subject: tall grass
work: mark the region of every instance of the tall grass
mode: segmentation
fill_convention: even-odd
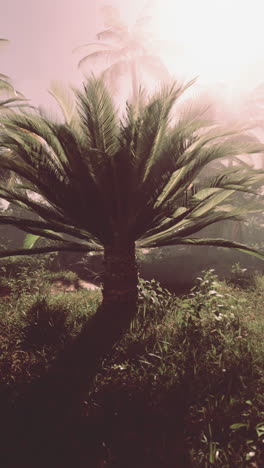
[[[145,299],[139,307],[139,318],[144,313],[144,336],[140,335],[140,342],[134,328],[126,335],[98,376],[93,396],[95,403],[109,416],[108,429],[105,434],[106,444],[113,459],[117,456],[122,460],[120,466],[136,466],[139,460],[144,460],[145,466],[183,466],[206,467],[263,466],[264,430],[263,326],[264,322],[262,299],[263,277],[257,277],[255,287],[245,290],[219,282],[212,269],[198,279],[199,284],[188,297],[178,298],[160,291],[160,287],[152,283],[152,290],[147,283],[144,293]],[[145,314],[145,303],[156,304],[157,315],[153,314],[153,306]],[[183,446],[187,458],[181,453]],[[174,459],[175,465],[170,465]],[[127,460],[128,453],[131,460]]]
[[[0,303],[0,374],[2,378],[0,384],[0,391],[8,386],[10,396],[19,394],[28,384],[43,374],[50,366],[60,351],[79,334],[91,314],[94,314],[101,299],[101,291],[78,290],[69,294],[59,293],[51,296],[50,291],[53,281],[58,279],[76,284],[77,280],[76,275],[69,272],[53,273],[46,269],[44,261],[23,263],[19,261],[18,267],[13,269],[13,262],[2,266],[1,284],[5,286]]]
[[[236,265],[231,283],[220,282],[212,269],[205,272],[197,280],[197,285],[188,296],[177,298],[154,281],[140,281],[138,313],[127,333],[104,362],[92,388],[86,390],[81,404],[69,423],[67,441],[63,443],[63,462],[56,461],[56,468],[71,466],[116,466],[124,468],[211,467],[264,467],[264,384],[263,369],[264,355],[263,336],[264,326],[263,305],[264,277],[259,275],[243,283],[243,273]],[[77,291],[72,293],[49,295],[49,274],[44,266],[33,269],[24,265],[16,277],[6,271],[5,278],[10,287],[9,295],[0,303],[0,342],[1,352],[0,365],[3,414],[9,415],[4,409],[6,401],[13,405],[20,396],[51,367],[58,354],[79,335],[90,316],[95,312],[101,299],[100,291]]]

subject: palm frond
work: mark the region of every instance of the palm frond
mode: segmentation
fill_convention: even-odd
[[[42,201],[42,202],[30,199],[27,195],[14,190],[5,188],[0,188],[0,197],[9,202],[14,204],[19,207],[27,210],[30,212],[35,213],[42,218],[49,222],[53,223],[66,221],[66,216],[62,216],[60,208],[52,206]]]
[[[84,44],[73,49],[73,53],[74,53],[85,48],[88,54],[89,54],[93,53],[99,49],[97,48],[107,49],[108,51],[109,47],[109,43],[100,41],[101,42],[97,41],[98,42],[93,42]]]
[[[223,205],[224,201],[238,191],[242,191],[256,196],[258,192],[252,188],[255,184],[259,185],[264,183],[264,173],[259,171],[240,169],[235,168],[226,172],[225,179],[220,178],[217,184],[213,178],[213,184],[209,178],[207,187],[205,187],[188,196],[188,190],[185,192],[188,199],[178,198],[172,198],[168,201],[161,204],[159,198],[157,198],[157,203],[154,207],[154,215],[147,230],[146,229],[143,238],[159,234],[159,236],[166,235],[178,236],[178,232],[182,236],[195,232],[195,225],[198,231],[208,225],[224,219],[235,219],[251,212],[263,211],[263,202],[255,200],[254,202],[244,203],[244,207],[237,207],[233,204]],[[182,175],[180,169],[175,176],[181,179]]]
[[[36,112],[32,113],[14,114],[2,118],[1,121],[7,130],[1,142],[2,146],[10,147],[7,145],[12,145],[12,137],[13,139],[13,143],[17,142],[17,136],[19,133],[20,143],[23,139],[26,145],[35,145],[39,147],[42,146],[46,152],[49,152],[49,158],[56,162],[58,167],[60,166],[64,168],[67,163],[67,158],[64,153],[63,148],[56,134],[57,125],[50,120],[48,120],[42,115],[37,114]],[[27,157],[25,152],[23,152],[24,158],[27,162],[34,162],[34,158],[29,155]]]
[[[27,99],[18,97],[13,97],[15,98],[10,98],[0,101],[0,105],[3,106],[10,105],[8,104],[12,104],[14,105],[8,107],[26,107],[28,108],[33,107],[26,103]]]
[[[99,41],[103,40],[104,41],[110,41],[110,43],[114,43],[114,44],[118,43],[122,43],[127,37],[126,32],[122,29],[113,28],[109,28],[99,32],[96,36]]]
[[[101,60],[108,65],[111,64],[115,64],[118,60],[119,62],[120,57],[124,57],[127,56],[128,52],[128,48],[124,46],[121,50],[119,49],[116,50],[111,48],[112,49],[105,49],[93,52],[87,55],[81,59],[78,63],[78,67],[80,68],[85,64],[89,64],[91,67],[99,61],[97,60]]]
[[[172,240],[171,244],[159,244],[159,247],[163,245],[169,245],[174,246],[179,245],[202,246],[209,246],[223,248],[229,248],[238,250],[244,253],[252,255],[264,261],[264,253],[261,252],[244,244],[239,243],[220,238],[206,238],[202,239],[192,238],[185,238],[183,239],[177,239],[173,242]],[[147,244],[146,248],[157,247],[157,245],[153,245]],[[145,248],[145,244],[140,244],[140,248]]]
[[[83,128],[86,133],[88,129],[88,143],[90,147],[111,155],[115,151],[117,144],[117,121],[116,112],[113,105],[113,102],[108,91],[104,85],[103,81],[94,77],[91,77],[87,84],[84,85],[84,92],[82,93],[76,91],[76,95],[79,103],[79,110],[83,124]]]
[[[76,242],[76,239],[66,239],[60,235],[54,235],[54,231],[27,229],[23,229],[27,234],[24,240],[23,247],[25,248],[32,249],[39,240],[46,239],[57,241],[61,243],[66,246],[76,246],[76,248],[82,247],[87,248],[91,251],[101,251],[103,250],[101,245],[93,241],[85,241],[80,242],[80,241]]]
[[[49,92],[53,97],[59,105],[65,119],[65,122],[69,125],[73,124],[74,120],[76,117],[76,104],[73,92],[67,88],[66,88],[60,83],[56,81],[52,81],[51,86],[50,84]]]
[[[30,189],[37,192],[42,196],[44,204],[35,203],[20,193],[2,192],[3,197],[9,201],[13,200],[37,212],[43,219],[61,220],[55,207],[59,206],[68,213],[68,221],[73,218],[78,226],[83,226],[83,213],[88,211],[89,215],[85,224],[86,229],[92,229],[100,236],[108,232],[107,225],[109,217],[107,211],[108,198],[101,189],[99,182],[107,181],[110,188],[109,177],[104,173],[104,181],[99,173],[99,158],[95,156],[94,152],[87,152],[87,146],[84,146],[78,135],[67,125],[50,124],[45,130],[38,128],[38,120],[22,121],[23,129],[14,132],[15,123],[21,126],[21,119],[15,118],[14,122],[10,125],[12,129],[7,131],[3,137],[2,145],[10,149],[14,157],[10,157],[10,153],[1,155],[1,165],[7,169],[15,172],[23,179],[29,183]],[[97,212],[105,212],[105,216],[100,219]],[[36,131],[42,136],[38,138],[31,131]],[[48,145],[44,134],[53,148]],[[89,204],[87,208],[87,200],[89,200]],[[50,213],[50,209],[56,212]]]
[[[166,201],[172,204],[183,194],[189,184],[192,183],[201,172],[210,162],[220,159],[229,158],[236,154],[240,154],[242,150],[242,147],[229,141],[225,141],[208,145],[208,142],[218,138],[216,131],[214,129],[214,133],[209,136],[202,138],[203,142],[194,143],[196,149],[187,149],[180,157],[177,162],[178,169],[175,170],[167,184],[166,184],[157,200],[156,208],[161,205]],[[261,145],[244,145],[244,152],[245,154],[258,151],[262,149]],[[220,133],[219,139],[224,135]],[[240,181],[243,182],[243,180],[240,176]]]
[[[26,232],[34,232],[38,231],[38,233],[47,232],[54,233],[52,234],[58,233],[60,239],[55,240],[62,240],[62,234],[63,235],[65,234],[76,240],[78,239],[88,244],[93,244],[95,250],[100,247],[100,243],[96,237],[91,235],[75,226],[70,226],[70,225],[52,221],[53,222],[49,222],[41,220],[37,220],[18,218],[11,216],[0,215],[0,224],[5,225],[12,225]],[[44,235],[43,235],[43,237],[49,237]],[[63,241],[65,238],[63,236]]]
[[[172,218],[170,227],[163,225],[160,229],[156,229],[156,233],[148,236],[147,232],[143,241],[145,246],[150,243],[152,246],[156,246],[173,245],[173,241],[178,242],[179,239],[183,239],[200,231],[206,227],[221,221],[234,220],[242,220],[245,215],[251,212],[256,212],[260,211],[259,205],[258,207],[247,206],[242,208],[238,207],[234,208],[231,204],[228,209],[222,208],[220,207],[214,211],[209,212],[199,216],[196,216],[192,213],[187,213],[181,220],[174,224]]]
[[[73,244],[72,245],[68,245],[60,244],[62,245],[58,245],[41,247],[32,248],[32,249],[27,248],[8,250],[1,250],[0,253],[0,258],[4,258],[17,256],[21,256],[36,255],[55,252],[61,252],[59,251],[68,252],[83,252],[85,253],[94,251],[92,250],[94,249],[89,249],[85,247],[77,246]]]
[[[138,247],[149,247],[190,243],[195,240],[189,238],[207,226],[220,221],[241,219],[246,213],[262,210],[261,190],[264,180],[263,172],[254,170],[239,161],[238,156],[263,151],[263,146],[244,138],[238,139],[236,128],[221,128],[206,119],[202,112],[190,108],[184,112],[173,106],[191,83],[184,86],[176,84],[163,89],[147,101],[146,96],[141,89],[136,105],[128,104],[124,118],[119,124],[112,99],[102,78],[90,77],[85,84],[82,91],[75,91],[77,117],[71,117],[75,112],[71,103],[65,114],[67,121],[62,123],[49,119],[45,113],[31,112],[18,112],[0,119],[0,169],[14,174],[15,180],[11,187],[1,184],[0,197],[36,215],[37,219],[31,219],[0,216],[0,224],[9,224],[30,234],[27,246],[34,247],[38,239],[45,238],[54,243],[52,249],[88,251],[99,249],[114,242],[137,242]],[[236,166],[227,169],[218,164],[218,174],[209,179],[207,171],[215,162],[237,157]],[[241,207],[234,197],[237,192],[245,192],[245,202]],[[22,249],[20,254],[24,256],[26,249]]]
[[[13,92],[14,90],[14,89],[8,77],[4,75],[0,75],[0,89],[1,93],[3,91]]]
[[[173,83],[172,86],[164,86],[158,94],[155,94],[146,107],[140,120],[140,124],[138,127],[138,133],[136,153],[137,165],[142,175],[142,183],[146,182],[151,170],[157,159],[162,152],[164,137],[168,128],[172,109],[176,101],[193,82],[193,80],[185,85],[177,85],[177,83]]]

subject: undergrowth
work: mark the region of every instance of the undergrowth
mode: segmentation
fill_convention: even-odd
[[[139,459],[144,460],[145,466],[183,466],[206,467],[263,466],[264,428],[263,329],[264,319],[262,315],[263,282],[259,276],[254,289],[243,291],[219,281],[211,269],[198,278],[198,284],[187,297],[178,298],[161,289],[155,282],[140,285],[145,294],[138,311],[139,323],[144,315],[144,325],[130,331],[116,348],[114,353],[104,365],[103,371],[98,375],[92,398],[93,403],[106,413],[108,422],[104,434],[105,442],[112,464],[117,453],[121,461],[120,466],[136,466]],[[188,453],[188,461],[180,456],[183,445]],[[127,462],[127,453],[130,453],[131,461]],[[171,460],[175,460],[176,465],[170,465]],[[145,308],[148,303],[147,314]]]
[[[264,418],[263,337],[264,327],[263,306],[264,276],[255,276],[246,284],[237,279],[242,273],[237,266],[234,270],[235,280],[231,283],[220,282],[212,269],[203,273],[188,296],[179,298],[165,290],[156,282],[140,280],[138,312],[128,332],[105,360],[92,388],[87,391],[81,411],[81,430],[79,427],[76,455],[86,460],[82,466],[114,466],[130,468],[192,467],[260,467],[264,465]],[[24,265],[16,279],[6,276],[10,286],[10,296],[0,303],[1,391],[3,407],[6,401],[15,402],[28,386],[51,367],[59,351],[78,336],[87,320],[96,310],[101,299],[101,292],[81,291],[53,296],[47,294],[48,275],[44,266],[35,268],[33,276]],[[91,439],[96,447],[97,462],[89,463],[88,447],[91,452]]]

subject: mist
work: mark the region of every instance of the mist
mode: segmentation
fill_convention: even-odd
[[[117,0],[113,2],[84,0],[48,0],[44,2],[10,0],[1,5],[0,27],[1,36],[10,40],[10,44],[1,48],[1,72],[11,77],[16,87],[36,105],[53,106],[53,102],[47,91],[52,80],[79,85],[85,76],[107,64],[90,63],[80,69],[77,66],[80,55],[72,52],[75,48],[84,44],[96,41],[96,34],[105,28],[104,6],[111,5],[132,34],[137,18],[151,17],[144,24],[144,44],[152,54],[160,58],[171,76],[182,81],[189,80],[197,76],[196,84],[193,88],[193,94],[210,97],[216,108],[217,117],[231,118],[249,118],[254,119],[259,111],[259,101],[256,105],[254,91],[264,80],[263,37],[261,2],[257,0],[238,2],[238,0],[217,2],[188,0],[182,4],[168,0],[148,1],[144,3],[137,0],[133,2]],[[141,82],[150,92],[157,84],[157,72],[154,79],[141,73]],[[164,79],[164,72],[159,76]],[[260,92],[259,100],[263,98]]]
[[[264,150],[264,73],[262,1],[250,0],[152,0],[74,0],[7,0],[0,5],[0,397],[1,466],[8,468],[138,467],[143,468],[230,466],[264,466],[263,452],[264,434],[264,349],[263,344],[264,244],[263,240]]]
[[[188,0],[181,5],[171,0],[152,0],[143,3],[139,0],[133,2],[117,0],[112,2],[84,0],[48,0],[44,2],[10,0],[1,5],[0,36],[9,40],[0,50],[1,72],[10,77],[14,86],[35,106],[43,106],[50,114],[61,115],[57,104],[49,92],[49,88],[80,86],[84,79],[92,73],[98,74],[111,69],[105,76],[121,115],[127,101],[133,96],[132,82],[129,72],[122,64],[122,54],[117,60],[121,61],[121,67],[112,67],[116,60],[107,55],[84,61],[85,55],[97,50],[104,40],[98,33],[107,29],[109,20],[113,19],[127,31],[128,37],[126,47],[135,47],[130,59],[136,61],[137,87],[141,86],[149,96],[164,83],[172,81],[187,82],[196,77],[195,82],[185,94],[186,104],[204,110],[203,116],[225,125],[241,124],[241,128],[248,126],[248,134],[264,143],[264,79],[263,36],[261,4],[258,0],[240,2],[235,0],[218,2]],[[256,168],[264,168],[263,155],[241,158]],[[149,63],[141,60],[141,56],[149,53]],[[115,42],[109,44],[113,49],[123,46]]]
[[[189,0],[180,5],[170,0],[150,0],[143,3],[138,0],[132,2],[119,0],[108,2],[49,0],[43,3],[26,0],[22,4],[17,0],[11,0],[1,6],[0,28],[2,37],[9,40],[0,49],[1,72],[10,77],[15,88],[25,96],[33,105],[45,107],[51,115],[61,115],[58,104],[52,97],[50,90],[55,90],[57,95],[71,87],[79,87],[87,76],[93,73],[97,75],[102,73],[113,95],[121,118],[126,104],[140,87],[145,90],[146,97],[150,95],[164,84],[176,80],[180,83],[186,83],[195,78],[194,83],[184,94],[182,109],[187,107],[201,109],[203,117],[228,126],[237,125],[248,128],[247,133],[261,143],[264,143],[264,81],[263,34],[261,20],[261,4],[258,0],[239,2],[235,0],[231,3],[226,0],[219,2]],[[107,29],[112,21],[127,34],[124,42],[110,40],[108,45]],[[259,169],[264,167],[263,156],[259,154],[241,159]],[[131,79],[131,63],[135,63],[135,77]]]

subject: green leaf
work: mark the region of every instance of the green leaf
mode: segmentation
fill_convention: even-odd
[[[229,429],[236,430],[237,430],[243,427],[247,427],[247,424],[243,423],[235,423],[229,426],[231,428]]]
[[[174,190],[182,179],[188,167],[189,166],[183,166],[183,167],[175,171],[172,175],[169,181],[165,187],[161,194],[157,199],[156,204],[155,202],[154,208],[159,208],[165,201],[169,196],[171,194],[172,190]]]
[[[221,157],[234,158],[243,149],[242,153],[252,151],[254,146],[242,145],[234,129],[221,129],[191,114],[170,120],[170,112],[179,95],[188,87],[174,85],[158,93],[147,101],[140,92],[140,102],[127,106],[127,114],[120,124],[118,120],[113,100],[102,79],[92,77],[85,82],[83,90],[74,92],[75,103],[71,102],[65,112],[68,123],[52,120],[42,111],[15,112],[0,118],[1,131],[0,170],[12,172],[15,182],[12,187],[1,184],[0,197],[27,211],[29,217],[0,216],[0,224],[10,224],[30,234],[25,240],[25,249],[20,249],[20,255],[41,251],[34,247],[40,237],[54,241],[53,251],[57,244],[65,249],[86,251],[97,250],[114,242],[137,242],[138,247],[148,248],[175,245],[204,245],[237,249],[263,259],[264,254],[248,246],[223,239],[196,239],[191,237],[205,227],[222,220],[241,219],[241,215],[262,209],[260,197],[254,196],[255,188],[263,184],[263,171],[254,171],[244,165],[222,171],[218,177],[204,181],[208,164]],[[238,208],[224,200],[239,190],[252,191],[247,197],[251,203],[237,203]],[[74,106],[77,116],[72,123],[71,117]],[[251,202],[253,195],[257,205]]]
[[[263,423],[259,423],[256,427],[257,436],[260,437],[262,437],[264,434],[264,421]]]
[[[52,81],[51,85],[49,89],[49,93],[52,95],[59,105],[64,116],[65,120],[70,125],[76,115],[76,105],[73,93],[71,92],[60,83],[56,81]]]
[[[60,245],[43,247],[28,249],[29,248],[18,249],[6,250],[0,251],[0,258],[4,258],[18,256],[23,256],[44,254],[47,253],[63,251],[68,252],[90,252],[95,251],[91,248],[83,247],[73,244],[69,244],[63,245],[64,244]]]
[[[226,248],[231,248],[236,249],[240,251],[254,256],[264,261],[264,253],[261,252],[244,244],[242,244],[224,239],[218,238],[206,238],[202,239],[192,238],[181,238],[179,237],[174,239],[169,239],[168,241],[164,241],[161,239],[158,241],[148,242],[148,239],[143,240],[138,242],[139,248],[150,248],[166,246],[181,245],[204,246],[210,246]]]
[[[23,244],[23,247],[26,249],[32,249],[38,240],[39,238],[40,240],[41,236],[32,234],[27,234],[25,237]]]
[[[218,205],[235,192],[233,190],[211,189],[204,189],[202,195],[198,193],[197,195],[204,198],[198,198],[199,201],[199,199],[203,201],[202,206],[199,207],[193,210],[190,216],[193,217],[199,217],[210,211],[217,205]],[[197,198],[197,196],[196,197],[193,198]]]

